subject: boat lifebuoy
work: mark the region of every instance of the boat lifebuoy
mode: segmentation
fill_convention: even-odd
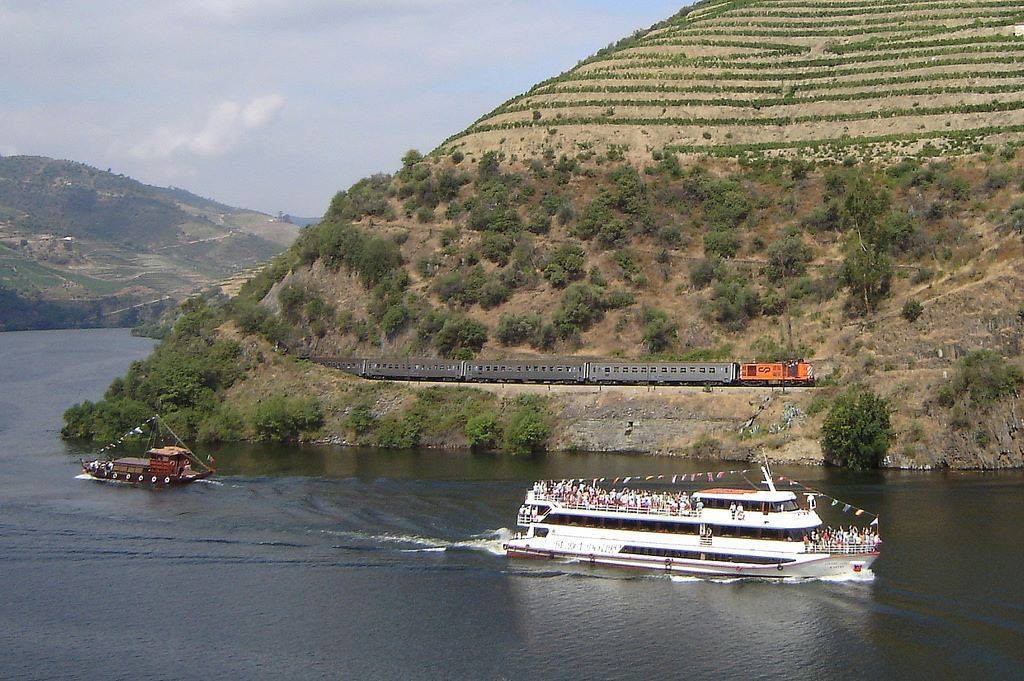
[[[673,560],[670,558],[666,558],[665,561],[665,569],[669,571],[671,571],[673,563]]]
[[[778,563],[780,564],[777,564],[777,568],[779,571],[783,571],[784,569],[784,567],[782,563]]]
[[[164,484],[168,484],[170,483],[170,479],[169,477],[165,477],[164,480]]]
[[[143,475],[139,475],[138,477],[138,481],[141,482],[144,480],[144,476]]]
[[[157,482],[157,478],[158,477],[155,476],[151,477],[151,483],[155,483],[154,484]]]

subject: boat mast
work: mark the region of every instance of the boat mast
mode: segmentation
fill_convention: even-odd
[[[205,469],[212,470],[212,468],[206,463],[200,460],[177,434],[170,427],[159,415],[154,416],[158,429],[161,427],[165,428],[177,442],[184,451],[190,460]]]
[[[773,479],[767,456],[763,454],[764,464],[760,467],[764,476],[764,482],[772,493],[777,491]]]

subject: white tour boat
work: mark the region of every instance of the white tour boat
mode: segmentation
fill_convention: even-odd
[[[518,513],[518,525],[527,529],[504,544],[508,557],[573,560],[590,564],[706,576],[782,578],[811,578],[856,576],[867,572],[880,553],[876,521],[866,528],[826,529],[815,510],[815,494],[807,494],[802,508],[795,492],[777,490],[767,465],[762,467],[765,489],[710,488],[693,492],[658,492],[640,489],[604,489],[588,481],[537,482]]]

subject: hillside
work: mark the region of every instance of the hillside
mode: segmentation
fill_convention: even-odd
[[[68,161],[22,156],[0,158],[0,286],[8,303],[0,307],[0,329],[79,325],[108,325],[127,322],[118,309],[151,314],[166,300],[178,300],[196,290],[265,261],[289,246],[299,229],[256,212],[225,206],[180,189],[151,187],[126,177]]]
[[[192,301],[178,328],[150,362],[113,387],[105,402],[69,413],[67,435],[97,437],[156,407],[153,395],[182,380],[181,366],[192,367],[191,392],[160,404],[182,431],[207,440],[280,437],[390,446],[498,446],[514,452],[541,446],[745,458],[764,452],[778,460],[823,462],[822,423],[865,390],[882,398],[893,414],[881,466],[989,468],[1024,466],[1020,361],[1024,350],[1024,153],[1014,139],[943,153],[938,146],[884,148],[849,140],[840,159],[746,151],[734,158],[687,154],[666,137],[661,146],[590,143],[609,132],[600,121],[562,130],[575,141],[566,147],[549,138],[535,153],[512,142],[489,144],[485,135],[463,138],[427,157],[409,152],[398,174],[369,177],[337,195],[324,219],[247,283],[227,306]],[[292,359],[299,351],[327,355],[488,357],[552,355],[740,360],[806,357],[815,362],[821,388],[792,392],[617,389],[604,391],[537,388],[464,389],[368,383]],[[865,25],[881,5],[839,3],[813,7],[848,10],[843,26]],[[750,12],[768,3],[748,2],[713,6]],[[959,46],[959,32],[949,29],[933,37]],[[585,63],[595,63],[636,43],[636,38]],[[741,23],[755,28],[774,19],[746,16]],[[995,125],[1002,113],[986,112],[983,123]],[[788,12],[802,3],[770,3]],[[927,113],[907,121],[928,126]]]
[[[471,154],[498,148],[523,157],[537,156],[547,147],[566,154],[588,145],[600,150],[613,143],[638,160],[663,147],[684,153],[734,155],[757,151],[839,159],[851,153],[867,158],[921,150],[926,144],[944,154],[973,152],[986,143],[997,144],[1024,136],[1024,9],[1019,3],[988,0],[949,2],[944,0],[831,2],[762,0],[702,2],[663,23],[623,41],[502,105],[444,144]]]

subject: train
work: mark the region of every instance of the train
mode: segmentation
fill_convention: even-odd
[[[338,358],[303,356],[306,360],[370,380],[476,383],[520,383],[598,385],[654,385],[748,387],[811,387],[816,383],[813,367],[804,360],[777,362],[640,362],[599,360],[587,361],[557,359],[513,360],[378,359]]]

